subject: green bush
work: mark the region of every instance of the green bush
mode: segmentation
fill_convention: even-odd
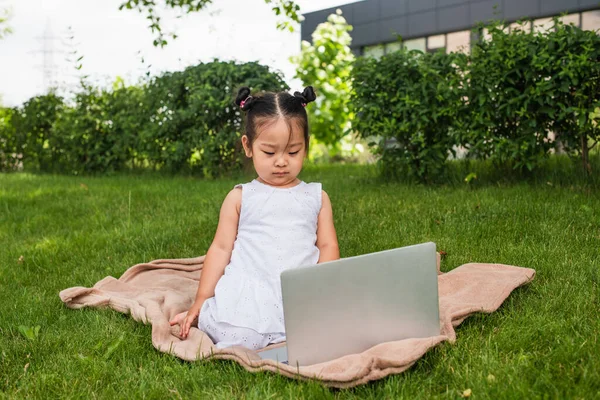
[[[146,127],[142,139],[142,153],[150,160],[171,171],[180,171],[186,169],[201,170],[205,176],[217,176],[238,169],[242,165],[243,155],[239,144],[242,128],[242,114],[233,101],[240,86],[249,86],[253,92],[262,90],[277,91],[289,89],[280,74],[270,71],[268,67],[254,62],[242,64],[215,61],[187,68],[181,72],[167,73],[152,80],[148,85],[145,98],[150,122]]]
[[[495,24],[487,26],[491,39],[482,40],[473,46],[467,77],[469,84],[467,88],[469,103],[469,111],[466,115],[465,125],[467,129],[463,131],[462,143],[469,151],[471,157],[488,158],[497,165],[505,165],[518,170],[533,170],[547,156],[554,143],[547,139],[555,108],[556,86],[552,76],[553,51],[548,44],[548,34],[536,33],[528,33],[522,30],[506,33],[503,25]]]
[[[376,153],[380,154],[384,172],[409,176],[426,181],[442,176],[446,159],[456,144],[468,149],[468,157],[489,160],[496,166],[515,170],[519,173],[536,169],[557,145],[548,135],[553,131],[569,153],[581,156],[585,169],[590,173],[589,152],[600,139],[600,38],[595,32],[584,31],[574,26],[565,26],[555,18],[555,28],[545,33],[530,33],[515,29],[510,34],[500,22],[486,26],[491,38],[474,44],[470,55],[398,51],[379,59],[358,59],[353,72],[355,94],[350,102],[357,117],[352,125],[363,137],[376,136],[381,139],[374,144]]]
[[[76,94],[73,106],[64,109],[54,125],[55,139],[52,143],[52,147],[56,147],[61,154],[54,166],[54,169],[71,173],[108,173],[125,169],[127,165],[133,158],[139,142],[139,135],[147,121],[147,116],[142,109],[143,91],[140,87],[126,87],[119,80],[112,90],[103,90],[89,86],[84,86],[80,92]]]
[[[360,58],[355,64],[353,72],[355,94],[352,96],[350,104],[356,116],[353,126],[364,138],[377,136],[381,139],[375,144],[375,153],[380,154],[384,173],[394,175],[407,175],[422,181],[429,181],[442,173],[447,156],[454,152],[453,146],[457,143],[456,131],[460,114],[464,108],[461,67],[463,69],[467,58],[461,54],[446,54],[439,52],[431,54],[423,54],[418,51],[401,50],[384,56],[379,60],[368,58]]]
[[[328,15],[327,21],[318,25],[312,35],[312,44],[306,41],[301,42],[301,52],[297,56],[291,57],[290,61],[296,65],[296,73],[295,78],[301,79],[305,87],[310,85],[315,88],[317,96],[316,103],[307,108],[311,129],[311,137],[331,148],[330,155],[339,154],[341,150],[341,139],[349,133],[353,116],[349,110],[348,103],[352,88],[350,75],[355,58],[349,46],[352,40],[349,32],[353,29],[339,13]]]
[[[20,107],[14,110],[11,120],[13,139],[14,144],[11,152],[21,155],[23,164],[39,170],[50,170],[57,160],[59,155],[59,150],[53,143],[56,138],[53,126],[59,116],[63,111],[65,107],[63,99],[54,93],[43,95],[31,98]]]
[[[595,31],[585,31],[570,25],[564,25],[559,21],[555,21],[556,31],[548,36],[548,46],[551,57],[554,105],[551,111],[554,122],[551,126],[558,135],[568,154],[580,156],[584,168],[587,173],[591,173],[591,166],[589,161],[590,151],[600,140],[600,128],[597,124],[600,120],[600,37]]]
[[[16,169],[22,158],[22,153],[18,153],[17,138],[13,123],[13,117],[16,111],[14,108],[0,108],[0,171],[7,171]]]
[[[26,168],[44,171],[75,173],[109,173],[131,167],[149,165],[169,171],[198,170],[208,177],[218,176],[240,168],[244,157],[239,145],[242,127],[242,115],[233,100],[239,86],[250,86],[253,91],[267,90],[278,91],[288,89],[280,74],[272,71],[267,67],[254,62],[243,64],[216,61],[187,68],[183,71],[163,74],[140,86],[125,86],[119,78],[111,89],[100,89],[84,84],[68,105],[58,96],[51,94],[32,98],[20,108],[0,111],[0,161],[3,169],[11,169],[19,160],[9,159],[22,155]]]

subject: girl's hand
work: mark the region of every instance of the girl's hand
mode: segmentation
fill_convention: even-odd
[[[202,303],[198,304],[194,303],[191,308],[187,312],[183,312],[175,316],[170,322],[171,326],[176,324],[180,324],[180,335],[182,339],[186,339],[189,333],[192,324],[197,323],[198,318]]]
[[[181,323],[185,318],[188,312],[189,311],[185,311],[178,314],[169,321],[170,325],[172,326],[177,324],[178,325],[182,324]]]

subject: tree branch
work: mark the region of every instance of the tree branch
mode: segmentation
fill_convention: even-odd
[[[207,5],[212,4],[212,0],[126,0],[119,6],[119,10],[136,10],[140,13],[146,13],[146,19],[150,21],[149,29],[157,35],[153,42],[154,46],[164,47],[168,43],[167,38],[176,39],[177,35],[172,32],[164,32],[161,26],[161,18],[155,9],[160,5],[166,8],[176,9],[180,9],[186,14],[198,12],[205,8]],[[281,30],[288,30],[293,33],[295,23],[299,23],[303,17],[299,14],[300,8],[293,0],[264,0],[266,4],[272,5],[272,9],[275,14],[285,16],[286,20],[277,23],[277,28]],[[2,32],[0,27],[0,39],[2,36]],[[2,19],[0,17],[0,24]]]
[[[7,36],[7,35],[12,33],[12,29],[11,27],[7,25],[7,23],[10,19],[12,15],[12,11],[10,8],[0,9],[0,39],[2,39]]]

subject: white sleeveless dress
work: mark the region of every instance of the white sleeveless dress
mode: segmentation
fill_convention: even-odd
[[[263,348],[269,344],[284,341],[285,336],[280,279],[280,273],[285,270],[318,262],[319,250],[316,246],[317,219],[321,208],[322,194],[321,183],[303,183],[290,188],[277,188],[254,180],[250,183],[235,185],[242,188],[241,208],[237,234],[230,261],[215,288],[215,296],[206,300],[201,309],[198,325],[219,348],[238,345],[253,349]]]

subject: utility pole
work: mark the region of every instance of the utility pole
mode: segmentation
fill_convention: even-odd
[[[43,79],[43,92],[46,93],[58,86],[57,73],[58,68],[55,62],[55,56],[63,51],[55,49],[55,42],[60,39],[53,34],[50,21],[47,20],[43,35],[35,38],[42,43],[42,48],[31,52],[34,54],[41,54],[43,59],[43,64],[35,66],[42,71]]]

